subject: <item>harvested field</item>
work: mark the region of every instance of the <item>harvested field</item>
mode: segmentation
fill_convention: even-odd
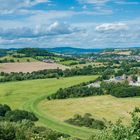
[[[18,63],[4,63],[0,64],[0,72],[8,72],[6,73],[15,72],[29,72],[41,70],[48,69],[54,69],[59,68],[64,70],[65,69],[69,67],[64,66],[64,65],[52,63],[36,62],[24,62],[20,63],[16,62]]]

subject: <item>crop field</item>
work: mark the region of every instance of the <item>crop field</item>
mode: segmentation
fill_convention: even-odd
[[[71,136],[75,136],[83,139],[88,137],[96,132],[98,130],[93,130],[85,128],[82,128],[66,124],[61,121],[54,119],[49,117],[49,113],[48,115],[44,115],[42,112],[42,108],[39,108],[39,103],[44,100],[46,101],[46,97],[47,95],[55,93],[59,88],[64,88],[69,87],[73,85],[79,84],[79,83],[88,81],[93,80],[97,78],[97,76],[77,76],[73,77],[67,78],[54,79],[34,80],[18,82],[12,82],[0,84],[0,103],[10,105],[12,108],[17,109],[24,109],[35,113],[39,118],[39,124],[44,125],[54,130],[55,130],[66,133],[66,134],[70,134]]]
[[[52,63],[36,62],[24,62],[20,63],[16,62],[17,63],[4,63],[0,64],[0,71],[7,72],[7,73],[14,72],[29,72],[41,70],[46,69],[55,69],[59,68],[64,70],[65,69],[69,67],[64,66],[64,65]]]
[[[84,115],[86,113],[90,113],[95,117],[93,118],[101,119],[105,118],[108,121],[116,122],[120,117],[123,121],[123,123],[128,124],[129,121],[130,123],[130,114],[128,113],[132,112],[135,107],[140,107],[140,98],[116,98],[112,96],[106,95],[102,96],[95,96],[83,98],[68,99],[62,100],[42,101],[39,105],[41,109],[42,107],[42,111],[44,114],[48,114],[53,118],[62,121],[64,121],[68,119],[73,117],[73,115],[78,114]]]

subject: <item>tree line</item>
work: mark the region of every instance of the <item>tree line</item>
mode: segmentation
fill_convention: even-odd
[[[99,68],[94,68],[91,66],[87,66],[83,68],[75,68],[63,70],[59,69],[60,68],[54,69],[47,69],[49,70],[45,69],[45,70],[34,71],[30,73],[29,72],[25,73],[21,72],[13,72],[9,73],[1,72],[0,74],[1,78],[0,76],[0,82],[17,81],[29,80],[33,79],[37,79],[54,78],[58,78],[59,80],[59,77],[69,77],[73,76],[88,75],[92,75],[101,74],[105,69],[105,67]]]
[[[88,88],[90,87],[79,85],[81,86],[75,86],[64,89],[60,88],[56,93],[48,96],[47,99],[51,100],[54,99],[63,99],[72,98],[85,97],[90,96],[103,95],[103,93],[102,89],[93,87]]]
[[[101,85],[102,91],[103,89],[104,94],[109,94],[116,97],[121,98],[129,97],[140,96],[140,87],[136,86],[129,86],[127,82],[121,83],[116,83],[112,82],[106,83],[108,82],[102,82]]]
[[[94,83],[95,81],[95,80],[93,81],[92,81],[84,83],[77,85],[62,89],[61,87],[56,93],[55,93],[48,96],[47,97],[48,100],[61,99],[74,98],[83,97],[105,95],[111,95],[119,98],[132,97],[136,96],[140,96],[140,87],[134,86],[129,86],[127,82],[121,82],[123,83],[117,82],[119,83],[109,82],[101,82],[100,87],[88,87],[87,85],[90,83]],[[99,79],[101,78],[97,78],[96,81]]]

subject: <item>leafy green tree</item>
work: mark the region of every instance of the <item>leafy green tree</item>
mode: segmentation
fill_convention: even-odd
[[[26,119],[27,120],[34,121],[38,121],[38,118],[32,113],[27,111],[21,110],[15,110],[7,112],[5,116],[7,120],[17,122],[17,121],[21,121]]]
[[[11,111],[11,109],[8,105],[4,104],[5,105],[0,104],[0,116],[3,117],[4,117],[7,112]]]
[[[92,140],[140,140],[140,116],[139,118],[140,109],[138,108],[136,108],[131,114],[130,112],[132,119],[131,124],[127,126],[123,124],[121,120],[118,120],[115,124],[109,123],[107,127],[102,131],[96,135],[93,136],[89,139]]]

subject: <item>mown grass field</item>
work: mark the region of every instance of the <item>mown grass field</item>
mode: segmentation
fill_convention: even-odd
[[[82,115],[86,113],[91,113],[94,117],[98,119],[102,119],[104,118],[109,121],[116,122],[119,118],[123,119],[123,123],[127,124],[130,123],[130,114],[128,113],[132,112],[135,107],[140,107],[140,98],[116,98],[112,96],[106,95],[104,96],[95,96],[83,98],[69,99],[61,100],[57,100],[47,101],[43,100],[39,105],[39,108],[42,108],[42,112],[45,114],[48,114],[55,119],[59,120],[63,122],[63,121],[73,117],[73,115],[77,114],[81,114]]]
[[[35,113],[39,118],[38,125],[43,125],[55,130],[68,134],[74,137],[85,139],[99,132],[98,130],[85,128],[86,127],[79,127],[71,125],[64,123],[64,120],[71,118],[75,114],[79,114],[90,113],[96,118],[100,119],[105,118],[114,122],[119,118],[124,118],[124,123],[127,124],[130,120],[130,116],[128,112],[132,111],[136,107],[140,107],[140,98],[123,98],[119,99],[108,95],[102,96],[96,96],[83,98],[79,98],[62,100],[57,100],[49,101],[46,99],[46,95],[52,94],[56,92],[60,88],[64,88],[87,81],[94,80],[98,76],[79,76],[75,77],[55,79],[34,80],[18,82],[12,82],[0,84],[0,103],[10,105],[14,109],[24,109]]]
[[[17,109],[25,109],[34,112],[39,118],[39,124],[44,125],[55,130],[69,134],[76,137],[85,138],[89,137],[91,135],[95,132],[97,132],[94,130],[89,130],[85,128],[81,128],[63,123],[63,122],[56,120],[51,117],[50,118],[48,113],[48,115],[44,115],[42,112],[42,108],[39,108],[38,104],[43,100],[45,100],[47,95],[54,93],[60,88],[65,88],[73,85],[92,80],[93,80],[98,77],[96,76],[79,76],[75,77],[65,78],[55,79],[35,80],[26,81],[18,82],[12,82],[0,84],[0,103],[10,105],[12,108]]]

